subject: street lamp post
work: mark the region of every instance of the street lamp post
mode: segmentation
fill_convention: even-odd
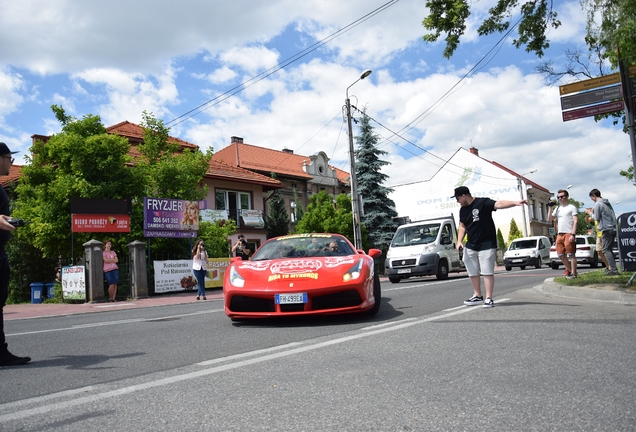
[[[522,178],[524,175],[531,174],[537,171],[537,169],[530,171],[517,177],[518,188],[520,192],[521,200],[527,199],[527,190],[526,195],[524,198],[525,183]],[[526,211],[525,206],[522,206],[522,211],[523,223],[522,227],[523,231],[523,236],[528,238],[528,233],[529,217],[526,217]]]
[[[352,127],[352,121],[350,101],[348,91],[354,84],[370,75],[373,72],[370,70],[365,70],[360,76],[360,78],[350,85],[346,90],[346,111],[348,127],[349,141],[350,171],[351,196],[352,206],[354,245],[356,249],[362,249],[362,244],[360,222],[360,202],[357,190],[356,172]]]

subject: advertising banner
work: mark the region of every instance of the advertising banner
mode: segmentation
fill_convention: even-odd
[[[620,267],[621,271],[636,271],[636,212],[629,213],[625,213],[619,216],[618,221],[617,239],[620,259]]]
[[[155,283],[155,293],[159,293],[185,291],[197,291],[197,281],[192,270],[192,260],[171,260],[169,261],[154,261]],[[229,266],[230,258],[209,258],[207,265],[207,269],[205,283],[206,288],[218,288],[222,287],[225,270]]]
[[[72,214],[72,232],[130,232],[130,216],[125,214],[114,214],[110,215],[92,214]]]
[[[67,266],[61,268],[61,276],[63,299],[82,300],[86,300],[86,291],[85,268],[84,266]]]
[[[228,210],[219,210],[205,209],[200,211],[201,221],[213,223],[218,220],[228,220]]]
[[[243,225],[249,227],[254,227],[263,228],[265,224],[261,210],[247,210],[243,209],[241,212],[241,216],[243,221]]]
[[[206,207],[206,201],[193,201],[174,199],[154,198],[144,197],[144,236],[149,237],[195,238],[199,227],[199,212]],[[188,234],[175,234],[176,232]]]

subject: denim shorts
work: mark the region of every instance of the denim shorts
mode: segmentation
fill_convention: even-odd
[[[113,285],[118,283],[119,275],[119,270],[117,269],[116,269],[106,272],[105,273],[105,277],[109,285]]]

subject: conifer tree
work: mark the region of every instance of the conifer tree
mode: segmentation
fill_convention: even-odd
[[[271,198],[269,200],[269,211],[266,218],[268,234],[268,238],[289,234],[289,217],[280,190],[276,190],[271,194]]]
[[[381,168],[390,163],[379,159],[388,152],[381,150],[377,147],[379,137],[374,133],[368,116],[363,112],[360,122],[360,135],[355,138],[358,146],[356,153],[357,157],[356,170],[358,193],[362,198],[363,204],[363,214],[361,221],[367,230],[370,247],[379,248],[386,252],[398,225],[394,219],[397,215],[394,202],[387,196],[393,190],[382,185],[389,176],[381,172]]]
[[[514,218],[512,218],[510,224],[510,229],[508,239],[508,243],[512,242],[514,240],[523,236],[517,225],[517,224]]]

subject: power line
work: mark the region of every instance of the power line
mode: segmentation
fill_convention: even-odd
[[[351,23],[301,51],[286,59],[276,65],[241,83],[219,95],[175,118],[165,123],[167,126],[171,125],[173,127],[202,112],[226,100],[232,96],[244,90],[290,65],[330,42],[332,40],[351,30],[364,22],[397,3],[400,0],[391,0]]]

